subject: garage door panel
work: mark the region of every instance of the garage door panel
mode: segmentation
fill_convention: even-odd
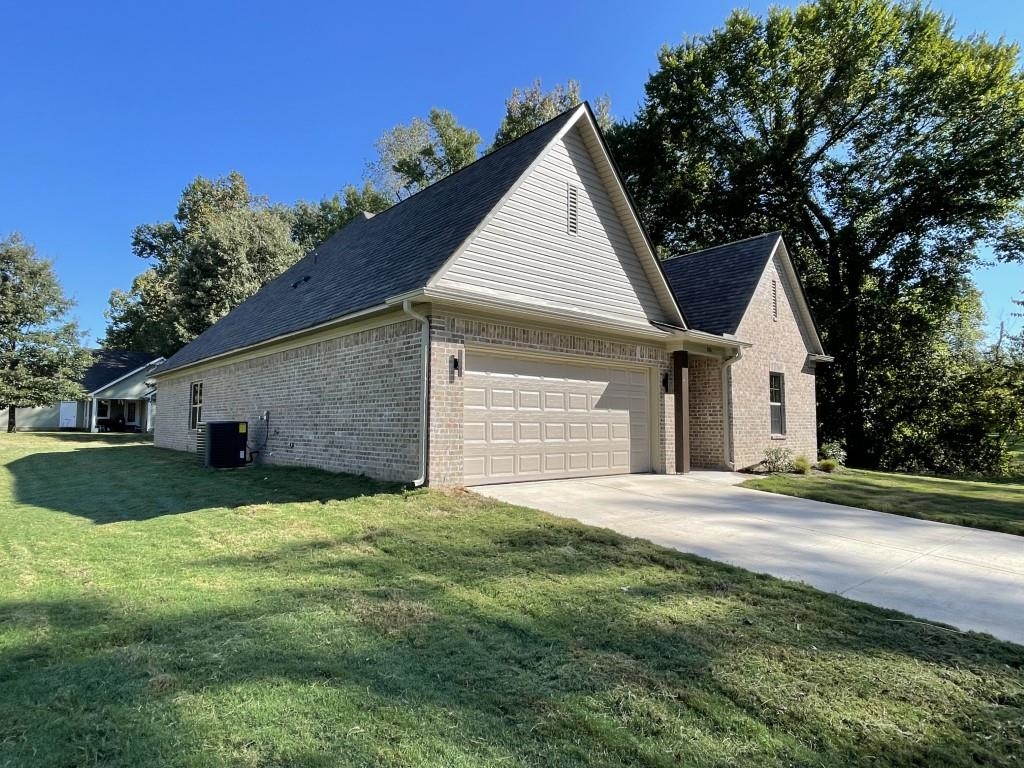
[[[649,375],[646,370],[597,364],[589,361],[572,364],[561,360],[494,355],[471,351],[467,356],[464,387],[465,394],[464,469],[466,483],[477,483],[650,471],[649,411]]]

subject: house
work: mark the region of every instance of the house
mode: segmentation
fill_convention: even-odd
[[[86,394],[82,399],[35,408],[17,408],[16,419],[19,430],[79,430],[98,431],[110,429],[120,429],[130,431],[152,431],[155,405],[152,389],[146,383],[152,372],[165,358],[150,354],[117,350],[98,349],[90,351],[92,362],[85,372],[81,384]]]
[[[683,473],[692,467],[741,468],[758,463],[769,446],[783,446],[814,459],[816,451],[814,377],[815,365],[827,360],[781,236],[774,234],[659,263],[588,106],[582,104],[380,214],[357,218],[166,361],[154,374],[162,399],[155,426],[156,446],[195,451],[197,428],[206,420],[247,420],[251,447],[267,462],[365,474],[377,478],[445,486],[637,472]]]

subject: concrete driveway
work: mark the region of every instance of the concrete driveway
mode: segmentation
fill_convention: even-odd
[[[789,497],[735,487],[730,473],[703,473],[699,476],[637,475],[482,486],[473,490],[500,500],[545,511],[758,572],[807,583],[819,589],[968,630],[982,631],[1024,645],[1024,538]]]

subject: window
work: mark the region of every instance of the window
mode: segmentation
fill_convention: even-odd
[[[203,382],[193,382],[191,385],[189,423],[191,429],[196,429],[198,424],[202,419]]]
[[[96,418],[109,418],[109,401],[105,400],[98,400],[96,406]]]
[[[772,319],[778,321],[778,296],[777,281],[773,279],[771,283]]]
[[[786,431],[785,416],[784,374],[776,372],[769,372],[769,396],[771,431],[771,435],[785,435]]]
[[[127,401],[125,405],[125,421],[129,424],[137,424],[137,402],[133,400],[131,401]]]
[[[571,235],[578,235],[578,213],[579,209],[578,204],[578,189],[575,185],[567,184],[567,232]]]

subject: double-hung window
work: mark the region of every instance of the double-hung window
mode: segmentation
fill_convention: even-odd
[[[202,419],[203,382],[199,381],[191,384],[189,419],[190,429],[196,429],[198,424]]]
[[[784,374],[777,372],[769,372],[769,399],[771,435],[781,436],[786,434],[785,401]]]

